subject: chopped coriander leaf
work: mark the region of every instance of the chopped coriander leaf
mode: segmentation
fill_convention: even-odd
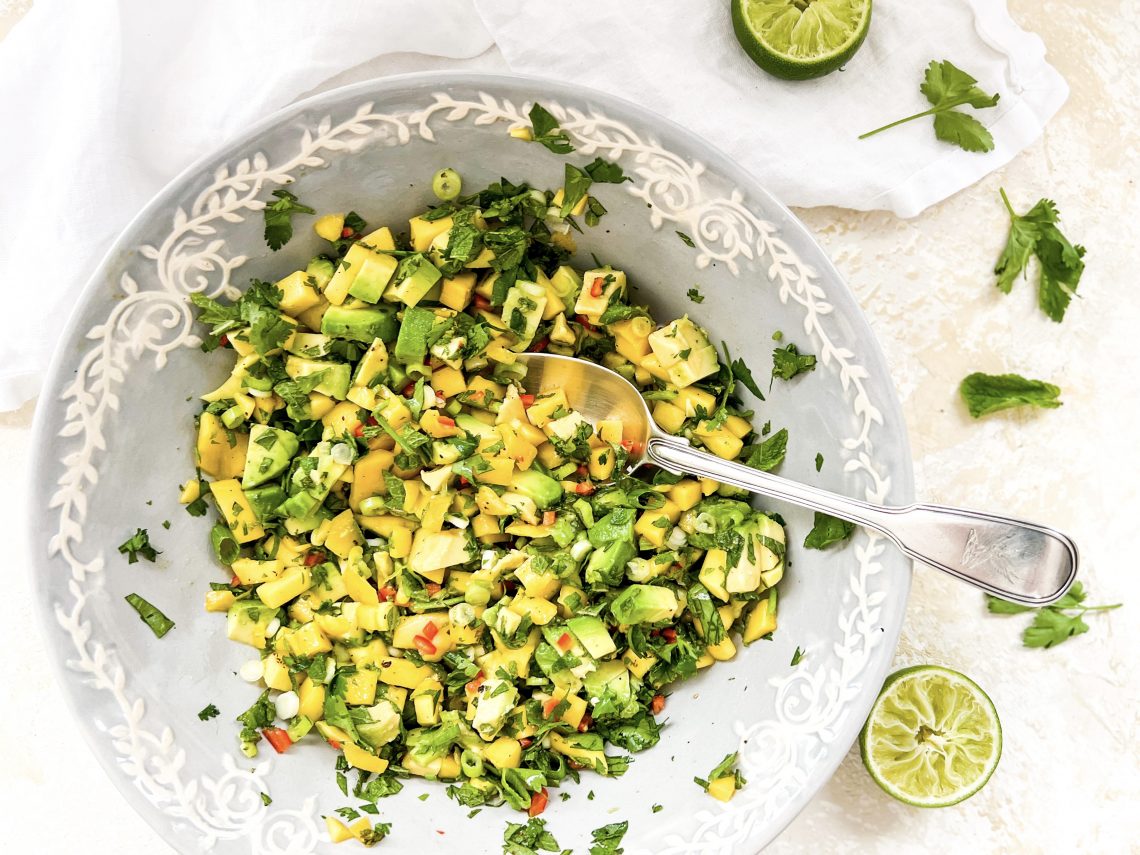
[[[815,457],[815,469],[818,473],[821,471],[824,461],[823,453],[817,453]]]
[[[148,531],[139,527],[134,534],[118,547],[119,552],[128,556],[128,563],[132,564],[137,562],[140,556],[153,563],[160,552],[153,547],[149,541]]]
[[[683,243],[692,248],[695,248],[695,244],[692,238],[688,235],[680,231],[676,231],[675,234],[680,238]]]
[[[162,638],[176,625],[169,618],[153,605],[135,593],[131,593],[124,598],[135,610],[143,621],[152,631],[156,637]]]
[[[813,371],[817,361],[815,355],[801,354],[795,344],[789,344],[782,348],[776,348],[773,352],[773,363],[772,376],[787,381],[802,373]]]
[[[204,497],[200,496],[198,498],[186,505],[185,511],[192,516],[199,517],[207,513],[208,507]]]
[[[1122,607],[1121,603],[1097,606],[1085,606],[1084,602],[1087,595],[1081,582],[1074,582],[1064,596],[1054,604],[1036,609],[1006,601],[990,595],[986,595],[987,608],[991,613],[1005,615],[1018,614],[1031,611],[1035,613],[1033,621],[1022,633],[1023,647],[1049,649],[1075,636],[1088,632],[1090,628],[1083,618],[1086,613],[1113,610]]]
[[[960,393],[972,417],[976,419],[1001,410],[1022,406],[1033,406],[1041,408],[1057,408],[1063,404],[1058,398],[1062,390],[1058,386],[1042,381],[1025,378],[1015,374],[991,375],[976,372],[967,376],[960,385]]]
[[[219,709],[212,703],[210,703],[202,710],[197,714],[199,719],[203,721],[206,721],[219,715]]]
[[[1009,294],[1018,276],[1025,272],[1031,255],[1039,261],[1038,284],[1038,302],[1041,309],[1055,322],[1061,322],[1077,288],[1085,266],[1083,258],[1086,253],[1084,246],[1071,244],[1058,228],[1059,214],[1054,203],[1048,199],[1040,199],[1027,213],[1020,215],[1015,212],[1004,190],[998,188],[1011,220],[1008,240],[994,268],[997,279],[997,287],[1004,293]]]
[[[663,806],[659,804],[654,804],[652,807],[652,813],[658,813],[663,810]]]
[[[775,330],[772,335],[772,340],[778,342],[783,339],[783,332],[779,330]]]
[[[171,529],[171,522],[168,520],[164,520],[162,523],[163,528],[167,530]]]
[[[533,141],[539,143],[555,153],[563,154],[571,152],[574,148],[565,132],[560,130],[558,120],[548,111],[536,102],[529,111],[529,117],[531,121]]]
[[[804,540],[804,547],[812,549],[823,549],[833,544],[850,538],[856,528],[855,524],[821,512],[814,512],[814,518],[813,527]]]
[[[705,298],[700,292],[697,287],[693,287],[687,290],[687,297],[693,302],[698,304],[703,303]]]
[[[735,752],[728,755],[710,772],[707,780],[695,776],[693,780],[707,792],[711,784],[722,778],[733,776],[735,789],[740,790],[748,782],[736,768],[739,755]]]
[[[802,660],[804,656],[804,653],[798,645],[793,654],[790,664],[793,667],[799,664]]]
[[[315,210],[298,202],[295,195],[284,189],[279,189],[272,192],[277,201],[267,204],[264,209],[264,238],[268,246],[275,251],[285,245],[293,235],[292,216],[299,213],[316,214]]]
[[[742,358],[737,358],[731,362],[731,369],[733,377],[757,397],[761,400],[765,399],[763,394],[756,383],[750,370]]]
[[[268,806],[272,804],[272,798],[268,794],[263,792],[260,795],[263,805]]]

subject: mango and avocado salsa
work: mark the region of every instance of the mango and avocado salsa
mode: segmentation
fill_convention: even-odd
[[[315,222],[328,250],[275,283],[255,281],[233,304],[194,296],[209,333],[204,348],[231,352],[233,368],[197,417],[196,474],[182,490],[184,503],[211,496],[219,516],[209,539],[229,581],[211,583],[205,608],[226,615],[228,637],[257,651],[241,674],[264,691],[242,717],[241,750],[253,757],[263,736],[279,753],[301,739],[323,739],[386,794],[399,790],[398,778],[413,774],[451,783],[447,793],[467,806],[501,804],[541,812],[549,788],[586,770],[611,777],[624,773],[633,753],[656,745],[668,686],[736,653],[776,628],[776,585],[784,571],[785,534],[780,520],[756,510],[733,487],[644,468],[626,473],[631,448],[618,421],[588,424],[560,389],[536,396],[521,392],[519,352],[547,351],[602,362],[643,389],[659,425],[726,459],[747,459],[759,440],[737,395],[735,376],[697,322],[685,316],[661,325],[631,299],[626,273],[609,265],[574,268],[571,220],[558,194],[503,180],[472,196],[456,197],[411,219],[406,238],[385,227],[370,229],[357,214],[328,214]]]

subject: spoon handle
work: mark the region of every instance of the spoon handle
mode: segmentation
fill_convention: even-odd
[[[1011,518],[957,508],[920,504],[903,507],[880,506],[856,500],[732,462],[692,448],[685,440],[668,436],[652,436],[647,443],[646,460],[671,471],[680,471],[714,480],[835,516],[881,532],[912,558],[943,571],[999,597],[1028,606],[1044,606],[1061,598],[1075,577],[1078,564],[1077,546],[1066,535],[1051,528]]]

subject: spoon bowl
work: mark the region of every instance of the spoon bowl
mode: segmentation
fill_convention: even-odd
[[[687,439],[665,433],[655,423],[640,391],[617,372],[592,362],[551,354],[523,354],[518,358],[528,371],[522,385],[527,392],[536,396],[562,389],[570,405],[592,424],[605,420],[621,420],[623,446],[629,453],[627,471],[648,462],[673,472],[710,478],[756,493],[791,502],[880,531],[911,557],[1002,598],[1034,608],[1060,600],[1077,575],[1078,549],[1070,537],[1050,527],[1003,516],[937,505],[917,504],[901,507],[882,506],[856,500],[723,459],[692,447]]]

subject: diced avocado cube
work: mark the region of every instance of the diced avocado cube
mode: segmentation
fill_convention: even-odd
[[[398,266],[399,262],[390,254],[373,253],[361,261],[356,274],[347,294],[370,303],[376,303],[380,301]]]
[[[600,658],[616,652],[616,646],[601,619],[593,616],[577,616],[569,619],[566,625],[590,655],[596,658]]]
[[[267,520],[286,499],[285,491],[278,485],[272,484],[256,487],[243,491],[248,501],[259,521],[264,524]]]
[[[309,517],[319,508],[333,486],[343,475],[349,464],[338,461],[352,458],[351,449],[347,456],[336,449],[340,447],[348,448],[346,444],[325,441],[317,444],[312,454],[299,458],[289,480],[290,497],[278,509],[284,516],[302,519]]]
[[[549,279],[551,285],[560,298],[565,311],[571,311],[574,307],[583,282],[583,277],[570,266],[561,265]]]
[[[479,420],[467,413],[462,413],[455,417],[456,425],[462,430],[478,438],[491,438],[499,435],[495,427]]]
[[[718,365],[716,350],[710,345],[707,333],[685,316],[650,334],[648,341],[659,366],[663,369],[672,383],[682,388],[717,371]]]
[[[546,509],[560,501],[564,493],[563,489],[560,483],[552,478],[534,469],[529,469],[516,472],[511,479],[510,489],[533,500],[539,509]]]
[[[672,618],[678,606],[678,600],[671,589],[660,586],[633,584],[623,590],[611,604],[611,613],[622,625],[632,625],[642,623],[654,623]]]
[[[393,281],[384,293],[384,298],[391,301],[399,301],[410,307],[415,307],[440,281],[443,275],[428,257],[421,253],[405,257],[400,263]]]
[[[502,317],[505,324],[517,338],[511,349],[518,352],[525,351],[532,341],[543,316],[547,301],[546,290],[535,282],[518,281],[508,291],[502,307]]]
[[[422,364],[427,353],[428,339],[435,321],[435,314],[430,310],[410,306],[405,312],[399,331],[393,354],[396,360],[406,365]]]
[[[630,675],[625,663],[619,659],[600,663],[596,669],[585,676],[584,681],[584,687],[590,699],[595,701],[607,692],[611,692],[623,701],[628,700],[631,696]]]
[[[624,294],[627,282],[626,275],[623,271],[606,268],[587,270],[583,276],[581,290],[578,295],[574,310],[575,314],[586,316],[592,324],[597,324],[612,300]]]
[[[693,350],[687,359],[676,363],[667,369],[670,381],[679,388],[683,388],[705,377],[715,373],[718,369],[718,356],[714,347],[710,345],[704,348]]]
[[[363,711],[367,714],[367,720],[355,720],[356,729],[363,741],[373,748],[378,748],[390,742],[399,735],[401,724],[401,714],[390,700],[384,699]],[[354,720],[360,714],[354,715]]]
[[[284,472],[299,449],[300,441],[293,432],[258,424],[251,426],[250,436],[242,479],[242,488],[247,490],[264,483]]]
[[[294,379],[308,376],[321,372],[326,372],[319,385],[313,390],[339,400],[345,400],[351,381],[351,365],[327,361],[311,360],[295,356],[288,356],[285,362],[286,375]]]
[[[517,689],[509,683],[500,679],[489,679],[479,687],[478,699],[472,726],[483,739],[489,741],[495,737],[505,722],[508,715],[518,702],[519,697]]]
[[[585,578],[587,583],[595,587],[612,587],[620,584],[625,574],[626,564],[637,554],[634,545],[627,541],[617,540],[592,553],[585,569]]]
[[[316,256],[309,263],[305,272],[314,279],[318,290],[323,290],[331,279],[335,271],[335,266],[331,259],[324,256]]]
[[[380,339],[375,339],[362,357],[357,366],[353,379],[353,385],[368,387],[382,374],[388,369],[388,352],[385,343]]]
[[[321,319],[321,332],[325,335],[370,344],[374,339],[378,338],[387,343],[396,340],[399,326],[395,309],[385,306],[362,308],[348,308],[341,306],[330,306]]]
[[[305,333],[299,332],[292,335],[288,341],[285,348],[289,353],[309,359],[318,359],[329,354],[334,343],[331,338],[319,333]]]

